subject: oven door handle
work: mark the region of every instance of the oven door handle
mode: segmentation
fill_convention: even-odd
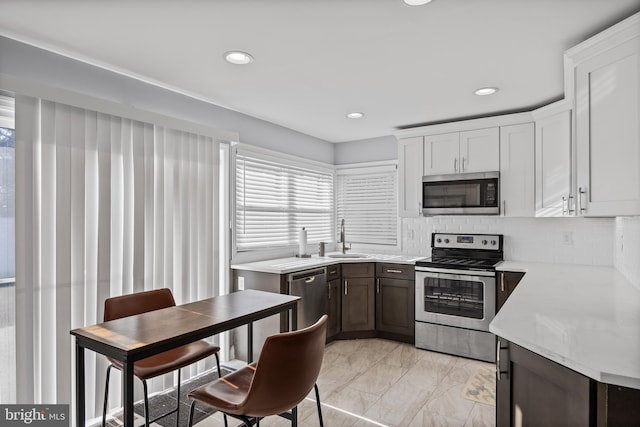
[[[450,269],[434,268],[428,268],[430,269],[416,267],[416,278],[418,275],[422,275],[426,277],[443,278],[455,278],[452,276],[456,276],[465,278],[471,278],[471,280],[478,280],[478,276],[485,277],[495,277],[495,272],[485,271],[461,270]]]

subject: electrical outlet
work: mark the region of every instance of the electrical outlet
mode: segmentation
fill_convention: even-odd
[[[563,232],[562,235],[562,243],[565,245],[573,245],[573,233],[569,231],[570,232]]]
[[[245,277],[239,276],[238,279],[238,290],[243,290],[245,289],[244,278]]]

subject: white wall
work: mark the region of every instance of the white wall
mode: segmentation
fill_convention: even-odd
[[[640,217],[618,217],[615,221],[615,235],[614,266],[631,282],[640,287]]]
[[[40,82],[52,86],[73,91],[181,119],[199,123],[209,126],[238,132],[242,142],[298,156],[331,164],[334,160],[334,144],[284,127],[233,111],[132,78],[75,60],[4,37],[0,37],[0,73]]]
[[[395,136],[389,135],[389,136],[353,141],[343,142],[335,144],[335,151],[334,164],[339,165],[346,164],[392,160],[396,160],[398,152],[398,143]]]
[[[516,218],[465,216],[452,216],[448,217],[403,218],[402,229],[403,253],[430,255],[430,240],[432,232],[481,233],[491,233],[504,234],[504,256],[506,260],[614,266],[613,250],[614,246],[614,219],[610,218]],[[563,242],[565,236],[570,238],[571,244]]]

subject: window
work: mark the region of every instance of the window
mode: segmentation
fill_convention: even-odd
[[[0,383],[0,403],[16,403],[16,373],[15,332],[15,142],[14,119],[14,99],[0,94],[0,361],[0,376],[4,379]]]
[[[337,180],[337,221],[344,219],[346,231],[345,239],[347,243],[386,245],[396,246],[398,230],[397,203],[397,171],[395,165],[388,165],[342,169],[338,171]]]
[[[236,196],[235,235],[237,252],[269,248],[297,246],[300,229],[306,228],[309,242],[332,241],[333,231],[333,173],[331,169],[301,164],[297,162],[275,158],[246,150],[239,149],[236,155]]]

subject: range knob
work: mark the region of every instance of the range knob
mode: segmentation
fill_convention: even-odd
[[[436,241],[437,243],[441,243],[442,241],[442,239],[441,238],[437,238]]]
[[[491,240],[491,245],[494,246],[497,244],[496,240]]]
[[[445,238],[444,241],[445,244],[448,244],[450,242],[448,238]]]
[[[482,244],[485,245],[487,245],[488,241],[485,239],[486,240],[482,240]]]

